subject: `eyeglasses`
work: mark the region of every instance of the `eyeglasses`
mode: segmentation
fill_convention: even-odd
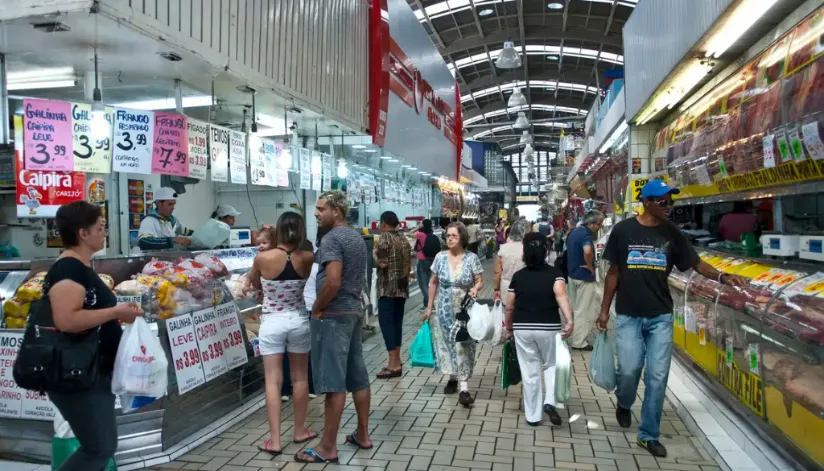
[[[651,200],[661,208],[665,208],[673,206],[674,202],[670,199],[662,199],[658,200]]]

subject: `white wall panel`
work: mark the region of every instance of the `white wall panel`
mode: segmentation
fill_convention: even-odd
[[[303,101],[311,108],[350,127],[363,129],[367,127],[366,113],[368,74],[368,3],[364,0],[100,0],[101,11],[133,24],[140,30],[156,32],[172,43],[199,52],[218,67],[228,65],[230,71],[253,82]]]
[[[638,3],[623,29],[626,102],[626,115],[628,119],[633,118],[660,84],[715,22],[733,0],[646,0]]]

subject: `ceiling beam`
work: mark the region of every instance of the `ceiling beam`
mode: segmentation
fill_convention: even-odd
[[[422,11],[431,31],[431,35],[434,36],[442,51],[446,48],[445,44],[437,30],[432,23],[430,18],[422,4],[420,0],[415,0],[419,10]]]
[[[618,0],[613,0],[611,7],[611,10],[607,20],[606,26],[604,32],[604,36],[607,36],[610,30],[610,28],[614,18],[616,9],[618,2]]]
[[[614,49],[607,51],[620,54],[622,50],[622,36],[609,36],[605,37],[598,32],[577,30],[573,31],[563,32],[547,28],[536,28],[532,30],[525,26],[524,38],[528,42],[533,41],[558,40],[588,41],[596,44],[601,43]],[[508,31],[497,31],[492,33],[487,33],[483,38],[473,36],[453,42],[444,48],[445,53],[453,54],[463,52],[471,48],[486,46],[498,49],[502,47],[502,43],[510,39]]]
[[[561,98],[557,100],[541,100],[537,103],[533,103],[533,105],[541,104],[542,105],[559,106],[578,109],[587,110],[587,106],[582,106],[582,102],[577,99]],[[464,120],[467,120],[485,113],[501,110],[505,108],[505,103],[496,102],[479,109],[469,111],[463,116]],[[533,108],[533,114],[538,113],[546,113],[549,112],[538,108]],[[506,118],[506,114],[503,114],[502,117]]]
[[[520,46],[522,50],[522,62],[524,78],[526,84],[527,96],[526,94],[527,102],[529,107],[530,115],[531,116],[532,105],[531,89],[529,81],[528,64],[528,54],[526,54],[525,46],[526,44],[525,37],[524,14],[524,9],[523,0],[517,0],[518,16],[518,20],[520,39]]]
[[[534,80],[561,81],[563,82],[586,84],[592,77],[593,69],[588,67],[573,70],[565,69],[559,72],[555,70],[544,70],[538,73],[534,73],[534,67],[530,79]],[[467,83],[463,93],[485,89],[493,86],[506,84],[516,81],[523,80],[522,73],[518,71],[503,73],[497,73],[497,75],[487,75]],[[608,69],[605,67],[597,67],[597,71],[602,72]],[[593,65],[598,64],[593,61]]]
[[[479,35],[483,39],[485,36],[481,23],[480,19],[478,15],[474,0],[470,0],[470,6]]]

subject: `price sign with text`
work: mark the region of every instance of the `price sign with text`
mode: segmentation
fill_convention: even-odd
[[[167,335],[169,339],[172,359],[175,371],[179,394],[183,394],[205,383],[204,371],[199,349],[195,334],[195,328],[192,315],[187,314],[166,320]]]
[[[321,186],[322,174],[322,163],[321,154],[318,152],[313,152],[311,158],[311,173],[312,171],[311,189],[317,191],[321,191],[322,185]]]
[[[192,313],[192,315],[195,331],[195,335],[200,351],[200,357],[202,361],[204,377],[207,382],[227,372],[228,370],[225,359],[221,332],[218,327],[218,322],[215,308],[208,308]]]
[[[322,171],[323,175],[322,180],[322,190],[327,191],[331,189],[331,187],[334,169],[333,166],[334,159],[332,155],[328,154],[322,154]]]
[[[23,332],[0,332],[0,417],[28,419],[33,420],[46,420],[50,421],[54,419],[54,407],[45,394],[25,390],[17,386],[12,375],[12,370],[20,347],[23,341]]]
[[[154,118],[154,135],[151,173],[178,176],[188,176],[188,118],[183,115],[165,112],[156,112]]]
[[[229,182],[229,145],[231,130],[215,125],[210,125],[209,132],[209,144],[211,163],[211,180],[221,182]]]
[[[102,134],[98,134],[99,131],[93,129],[92,120],[92,108],[90,104],[82,103],[72,103],[72,124],[73,136],[72,151],[74,162],[74,171],[79,171],[91,173],[110,173],[112,158],[112,135],[111,130],[113,123],[113,108],[105,108],[106,131]]]
[[[152,164],[152,147],[154,135],[154,113],[150,111],[115,108],[113,140],[113,171],[146,174],[151,174]]]
[[[311,155],[308,149],[301,148],[299,151],[300,177],[300,189],[311,189],[312,172],[311,169]]]
[[[264,184],[273,187],[278,186],[276,176],[277,171],[279,170],[278,163],[279,150],[274,141],[268,140],[263,140],[263,151],[264,165],[266,169],[266,178]],[[281,145],[280,151],[282,151],[282,147]]]
[[[230,169],[232,183],[243,184],[247,184],[246,143],[246,133],[232,130],[231,132],[229,149]]]
[[[189,140],[188,153],[189,163],[188,174],[189,178],[205,179],[207,175],[208,158],[207,143],[209,126],[207,123],[189,118],[188,121],[188,142]]]
[[[25,170],[45,170],[72,171],[74,168],[72,152],[72,129],[71,104],[66,102],[32,99],[25,99],[23,103],[24,131],[24,148]]]
[[[220,335],[222,339],[224,356],[227,367],[231,369],[244,364],[248,361],[247,353],[243,339],[239,319],[239,313],[236,305],[233,301],[215,307]]]
[[[249,151],[250,167],[251,183],[255,185],[266,185],[268,170],[266,166],[266,161],[264,149],[265,141],[254,135],[249,135]]]

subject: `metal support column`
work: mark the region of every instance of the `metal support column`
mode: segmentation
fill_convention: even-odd
[[[8,95],[7,78],[7,64],[6,55],[0,53],[0,124],[0,144],[9,144],[11,139],[10,132],[11,133]]]

